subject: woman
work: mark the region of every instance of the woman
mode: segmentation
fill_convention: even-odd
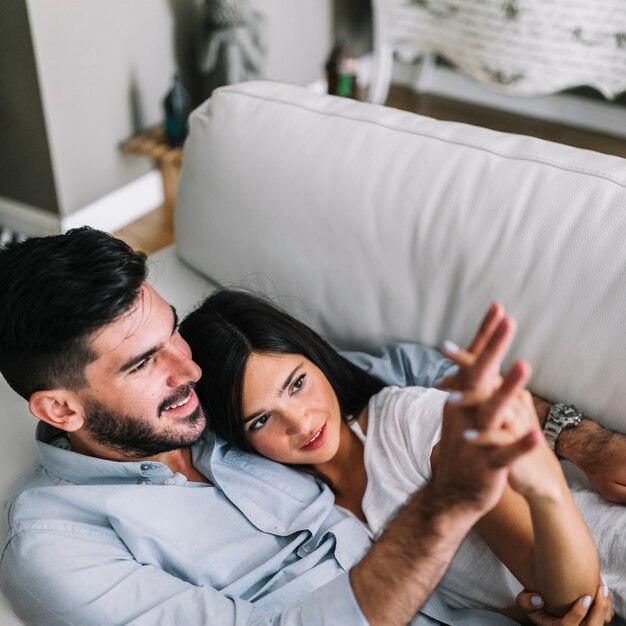
[[[378,535],[398,507],[429,480],[436,467],[441,418],[448,394],[437,389],[385,387],[383,383],[345,360],[314,331],[265,300],[244,292],[224,290],[215,293],[183,321],[180,331],[192,348],[194,358],[204,371],[197,392],[206,409],[210,427],[232,444],[315,474],[333,488],[337,502],[367,525],[374,536]],[[439,587],[452,607],[472,607],[502,610],[512,605],[516,594],[524,587],[540,590],[552,612],[563,613],[578,596],[595,591],[599,576],[595,546],[569,492],[557,460],[547,446],[542,445],[510,473],[517,492],[508,487],[499,505],[479,523],[462,545]],[[539,426],[531,403],[521,396],[511,428],[519,433]]]

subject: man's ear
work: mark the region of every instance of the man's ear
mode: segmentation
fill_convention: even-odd
[[[61,390],[51,390],[37,391],[32,394],[29,401],[29,409],[34,416],[47,423],[55,427],[68,432],[72,432],[81,428],[84,423],[84,411],[83,406],[74,393],[68,390],[59,389]]]

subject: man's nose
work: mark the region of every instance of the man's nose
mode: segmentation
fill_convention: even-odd
[[[170,364],[169,362],[170,371],[168,377],[168,384],[172,387],[177,387],[190,381],[195,382],[199,380],[202,373],[201,369],[192,359],[189,352],[173,347],[170,352]]]

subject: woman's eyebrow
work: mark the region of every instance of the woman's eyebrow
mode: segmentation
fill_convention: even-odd
[[[293,379],[296,374],[303,366],[305,362],[302,362],[292,370],[281,386],[281,387],[278,393],[279,398],[291,383]],[[264,410],[260,410],[242,420],[242,425],[256,418],[266,412]]]
[[[290,384],[298,370],[303,367],[304,363],[305,362],[301,362],[296,368],[294,368],[282,385],[280,391],[278,395],[280,396],[287,388]]]

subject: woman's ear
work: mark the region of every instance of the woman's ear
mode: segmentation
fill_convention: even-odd
[[[68,390],[59,389],[61,390],[53,390],[37,391],[32,394],[29,401],[29,408],[32,414],[39,419],[55,427],[68,432],[72,432],[81,428],[84,423],[84,412],[82,404],[78,399],[75,394]]]

